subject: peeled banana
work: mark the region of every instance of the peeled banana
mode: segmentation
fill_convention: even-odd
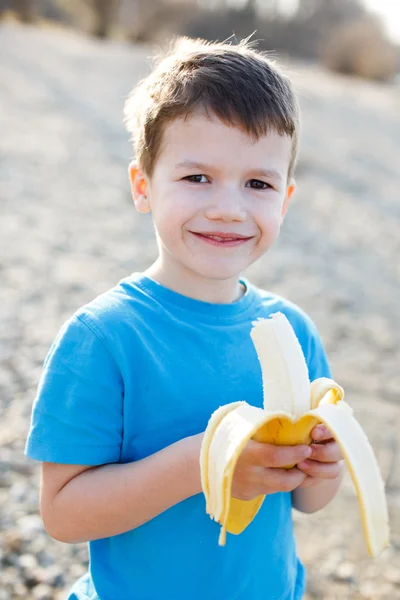
[[[299,342],[294,331],[286,317],[281,313],[276,313],[267,319],[260,319],[254,323],[250,334],[256,350],[261,367],[263,387],[264,409],[254,407],[243,401],[234,402],[217,409],[210,418],[202,442],[200,460],[202,489],[205,496],[207,513],[222,526],[219,538],[219,545],[225,545],[227,531],[238,535],[252,522],[266,497],[262,495],[249,501],[239,500],[231,496],[232,481],[236,462],[250,438],[260,442],[282,445],[311,444],[311,431],[319,423],[324,423],[338,442],[350,473],[357,493],[367,549],[370,556],[376,556],[389,542],[388,513],[383,482],[378,465],[371,446],[364,432],[353,416],[351,407],[343,399],[345,391],[331,379],[321,378],[310,383],[307,365]]]

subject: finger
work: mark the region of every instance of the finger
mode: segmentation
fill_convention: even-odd
[[[322,463],[315,461],[311,460],[307,460],[298,464],[297,468],[311,477],[315,477],[321,479],[334,479],[341,475],[344,469],[344,465],[343,461],[336,462],[332,463]]]
[[[324,444],[311,444],[311,451],[310,459],[325,463],[337,462],[343,459],[343,456],[339,446],[336,441],[331,441]]]
[[[280,492],[291,492],[301,484],[306,479],[306,474],[295,468],[287,470],[287,469],[272,468],[270,469],[265,469],[263,479],[262,486],[266,491],[262,493]]]
[[[321,480],[315,477],[309,476],[307,475],[305,479],[299,486],[301,488],[307,488],[312,487],[318,484]]]
[[[256,443],[257,447],[251,448],[255,454],[254,457],[255,463],[267,468],[279,468],[286,467],[290,465],[294,465],[303,460],[311,456],[311,449],[308,445],[285,446],[279,446],[272,444]]]
[[[328,428],[324,425],[323,424],[319,424],[312,430],[311,435],[312,439],[319,442],[332,439],[332,434]]]

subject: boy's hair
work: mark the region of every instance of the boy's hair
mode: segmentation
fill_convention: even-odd
[[[152,73],[137,85],[126,100],[124,110],[126,126],[132,137],[138,163],[146,175],[151,176],[161,145],[165,126],[176,118],[186,118],[196,109],[202,109],[210,116],[215,115],[227,125],[237,126],[256,139],[272,130],[292,138],[292,153],[288,173],[288,180],[292,176],[295,166],[298,146],[299,128],[299,106],[290,80],[264,53],[254,50],[246,39],[237,45],[225,43],[210,43],[200,39],[194,40],[184,37],[176,40],[167,56],[159,61]]]

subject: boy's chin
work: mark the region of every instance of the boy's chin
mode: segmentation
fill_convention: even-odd
[[[206,265],[201,268],[194,268],[193,271],[201,278],[209,280],[215,280],[215,282],[230,280],[235,280],[240,277],[243,272],[249,265],[246,264],[242,265],[223,265],[209,264],[211,265]]]

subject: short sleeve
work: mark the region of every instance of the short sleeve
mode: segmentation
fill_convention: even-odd
[[[306,359],[309,371],[309,377],[311,382],[318,378],[323,377],[332,378],[331,371],[324,345],[316,326],[308,316],[306,322],[308,330],[308,339],[306,355]]]
[[[31,425],[24,453],[35,460],[70,464],[97,465],[119,461],[122,442],[123,420],[123,383],[120,371],[110,352],[103,341],[91,326],[80,317],[76,315],[61,328],[46,358],[32,412]]]

